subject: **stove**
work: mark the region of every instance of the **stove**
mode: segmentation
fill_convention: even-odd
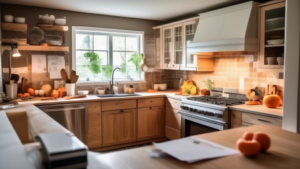
[[[208,132],[218,131],[228,129],[229,123],[229,119],[228,106],[243,104],[248,99],[240,98],[229,98],[217,96],[201,96],[199,97],[190,97],[182,100],[181,110],[179,112],[181,115],[181,137],[186,137],[191,135],[207,133]]]

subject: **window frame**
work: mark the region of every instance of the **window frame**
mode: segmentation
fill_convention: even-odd
[[[134,31],[130,30],[114,29],[104,28],[92,27],[76,26],[72,26],[72,58],[71,66],[72,70],[76,70],[76,32],[81,32],[79,31],[86,32],[91,32],[91,34],[101,35],[106,35],[110,34],[112,36],[108,36],[108,62],[110,63],[114,63],[112,62],[113,56],[113,52],[114,52],[112,45],[113,42],[111,37],[116,36],[135,37],[139,37],[138,40],[138,50],[137,48],[138,53],[144,53],[144,31]],[[128,80],[124,80],[114,79],[114,81],[121,83],[138,83],[145,82],[145,76],[144,72],[141,71],[140,75],[139,73],[140,79],[138,80],[132,80],[134,81]],[[78,80],[77,85],[89,85],[102,84],[106,84],[110,81],[79,81]],[[87,50],[94,51],[105,51],[103,50],[94,50],[94,43],[92,49],[93,50],[89,49]],[[126,47],[125,45],[125,50],[120,52],[129,52],[131,51],[126,51]],[[140,63],[143,64],[143,61]],[[125,40],[126,42],[126,37]]]

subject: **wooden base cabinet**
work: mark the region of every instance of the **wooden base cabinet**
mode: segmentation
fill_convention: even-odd
[[[162,107],[150,107],[148,108],[142,108],[138,109],[138,141],[157,138],[164,137],[164,122],[165,118],[164,114],[165,109]]]
[[[101,122],[101,102],[90,102],[92,103],[88,103],[88,126],[87,145],[89,149],[102,147],[102,143]]]
[[[136,131],[136,109],[129,109],[125,110],[118,110],[112,111],[102,112],[102,116],[103,146],[108,146],[127,143],[134,142],[137,140]]]
[[[166,110],[166,126],[172,127],[173,128],[179,130],[181,129],[181,113],[180,115],[179,110],[175,109],[174,109],[167,107]]]

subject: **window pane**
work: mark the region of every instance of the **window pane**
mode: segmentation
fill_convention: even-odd
[[[113,36],[113,50],[125,50],[125,37],[117,36]]]
[[[134,66],[133,62],[129,62],[130,58],[131,60],[131,55],[135,53],[138,53],[136,52],[126,52],[126,54],[127,66]]]
[[[131,80],[138,80],[138,77],[136,72],[135,71],[135,67],[127,67],[127,71],[126,75],[127,73],[127,78]]]
[[[108,58],[108,53],[106,52],[101,52],[103,51],[99,52],[101,51],[95,51],[95,53],[97,53],[101,59],[102,63],[101,61],[101,65],[107,65],[109,63]]]
[[[129,51],[137,51],[138,47],[138,39],[135,37],[126,37],[126,50]]]
[[[76,51],[76,71],[80,78],[79,80],[83,81],[87,81],[87,79],[90,81],[100,81],[102,77],[102,71],[101,67],[96,67],[91,67],[91,64],[90,59],[85,58],[84,55],[86,53],[91,51]],[[107,52],[94,52],[98,54],[101,59],[101,65],[106,65],[107,63]],[[99,68],[100,68],[101,73],[96,73],[97,69],[99,72]]]
[[[125,52],[113,52],[113,65],[116,66],[120,66],[123,62],[124,64],[125,58]]]
[[[76,49],[92,49],[92,35],[86,34],[76,34]]]
[[[108,36],[102,35],[94,35],[94,50],[108,50],[108,45],[107,47],[108,41]]]

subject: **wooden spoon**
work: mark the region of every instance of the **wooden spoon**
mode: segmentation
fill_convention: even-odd
[[[74,81],[76,77],[76,71],[72,70],[70,77],[71,83],[76,83]]]
[[[77,83],[77,82],[79,78],[79,76],[77,74],[74,79],[73,83]]]
[[[60,71],[63,81],[64,80],[65,83],[68,83],[68,77],[67,73],[65,69],[61,69],[61,73]]]

